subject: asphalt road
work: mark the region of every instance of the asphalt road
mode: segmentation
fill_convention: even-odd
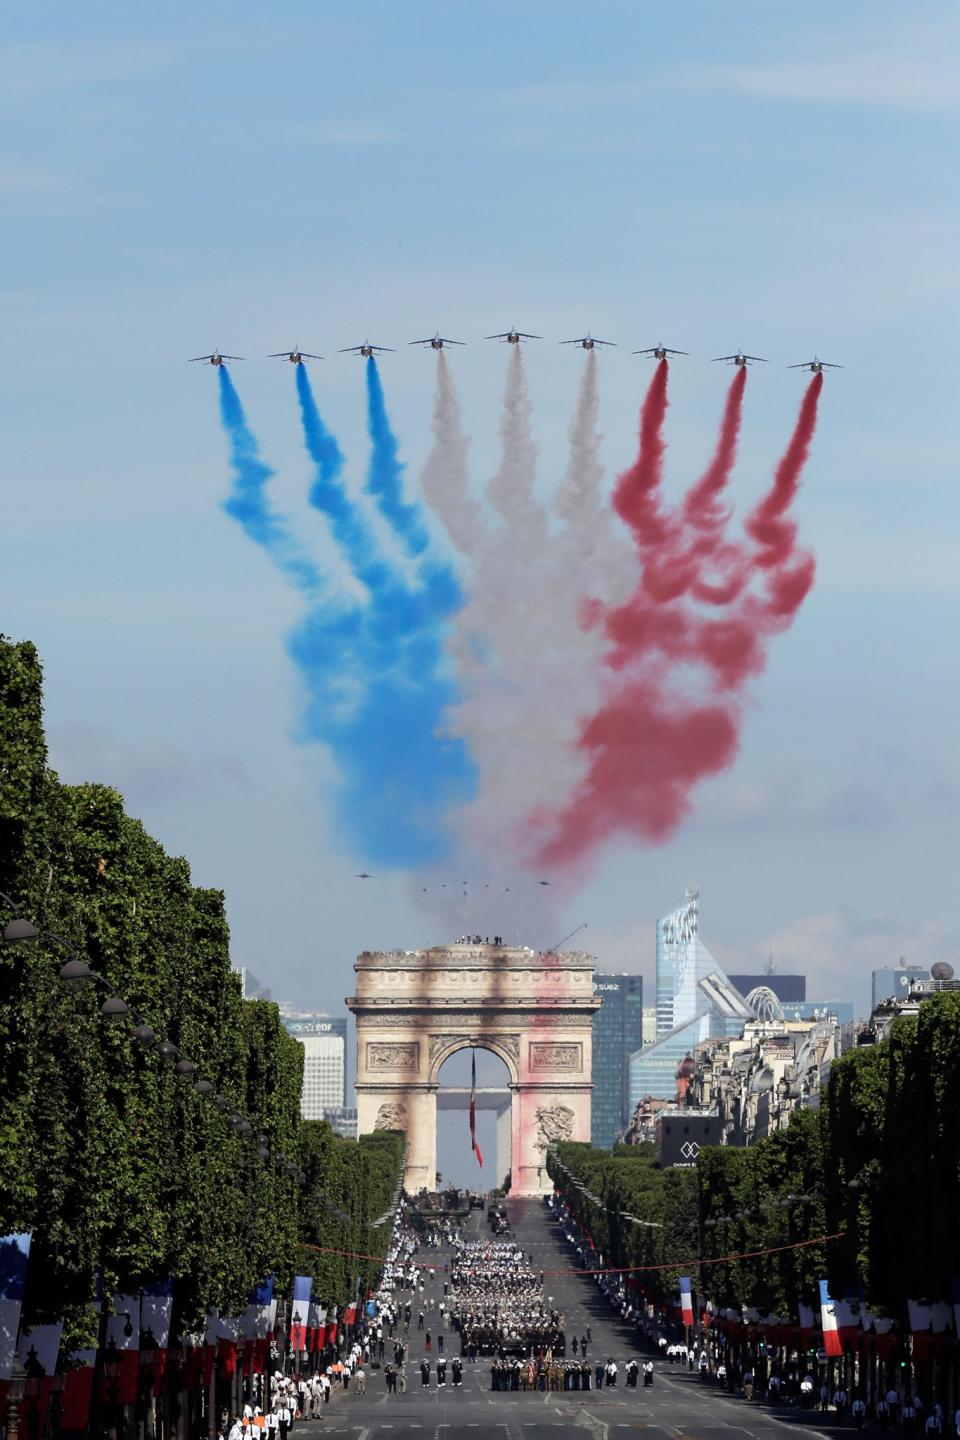
[[[424,1353],[424,1335],[416,1330],[417,1306],[413,1307],[406,1393],[388,1396],[382,1370],[369,1370],[366,1396],[338,1395],[329,1403],[321,1420],[297,1425],[293,1436],[325,1432],[354,1440],[543,1440],[577,1439],[610,1440],[641,1433],[643,1440],[784,1440],[799,1429],[815,1437],[822,1432],[801,1423],[797,1412],[782,1420],[763,1408],[723,1394],[714,1386],[657,1360],[654,1386],[627,1390],[623,1374],[625,1362],[633,1356],[648,1358],[630,1327],[622,1325],[592,1281],[571,1271],[568,1248],[542,1201],[510,1201],[512,1234],[545,1273],[544,1289],[565,1316],[568,1340],[590,1326],[593,1339],[588,1353],[591,1364],[614,1357],[621,1368],[618,1387],[586,1392],[491,1392],[489,1359],[463,1363],[464,1385],[456,1391],[449,1382],[439,1391],[436,1385],[436,1310],[424,1321],[434,1336],[431,1388],[421,1389],[419,1363]],[[425,1251],[417,1256],[428,1268],[432,1255],[440,1259],[434,1286],[428,1280],[423,1299],[442,1297],[444,1251]],[[468,1222],[470,1233],[490,1234],[484,1217],[475,1211]],[[459,1349],[455,1333],[446,1330],[447,1362]]]

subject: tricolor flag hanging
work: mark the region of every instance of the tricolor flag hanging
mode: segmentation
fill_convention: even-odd
[[[680,1277],[679,1284],[682,1321],[685,1326],[692,1326],[694,1322],[692,1299],[692,1286],[690,1277]]]
[[[173,1306],[173,1279],[165,1279],[145,1286],[142,1295],[140,1327],[142,1335],[148,1342],[141,1351],[141,1367],[152,1369],[152,1394],[159,1396],[167,1364]]]
[[[835,1303],[829,1294],[827,1280],[820,1280],[819,1285],[821,1308],[821,1317],[823,1336],[823,1347],[827,1357],[835,1357],[843,1354]]]
[[[115,1295],[113,1302],[113,1314],[107,1321],[105,1345],[108,1351],[115,1349],[120,1368],[115,1400],[121,1405],[132,1405],[136,1403],[138,1386],[141,1301],[138,1295]],[[104,1400],[113,1399],[111,1384],[104,1379],[102,1390]]]
[[[307,1330],[309,1319],[309,1309],[312,1290],[312,1276],[295,1276],[290,1331],[290,1346],[295,1353],[307,1350]]]
[[[0,1238],[0,1406],[5,1415],[8,1388],[15,1353],[20,1314],[23,1299],[31,1240],[31,1233],[10,1235]]]
[[[248,1373],[262,1374],[269,1349],[269,1338],[273,1327],[272,1318],[275,1314],[274,1287],[274,1276],[271,1274],[252,1290],[243,1323],[243,1333],[245,1342],[244,1366]]]
[[[63,1436],[74,1432],[85,1437],[88,1432],[97,1352],[95,1348],[71,1351],[68,1355],[68,1366],[64,1373],[64,1384],[61,1400],[60,1429]],[[96,1298],[88,1308],[95,1318],[94,1331],[99,1334],[99,1319],[102,1308],[103,1275],[100,1269],[97,1278]]]
[[[469,1119],[471,1142],[471,1147],[481,1168],[483,1167],[483,1157],[476,1138],[476,1076],[475,1051],[472,1051],[471,1088],[469,1110]]]
[[[315,1349],[318,1353],[322,1353],[326,1345],[327,1337],[327,1306],[319,1306],[317,1316],[317,1327],[315,1333]]]

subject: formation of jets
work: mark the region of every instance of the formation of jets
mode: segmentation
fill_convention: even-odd
[[[489,335],[483,338],[518,346],[525,341],[544,337],[512,327],[507,331]],[[687,356],[689,352],[659,344],[630,352],[662,362],[673,356]],[[741,368],[757,363],[768,363],[767,358],[748,354],[741,349],[734,353],[714,358],[714,363],[726,363]],[[392,348],[373,344],[365,340],[362,344],[343,348],[336,353],[357,355],[366,359],[384,353],[396,353]],[[437,331],[434,336],[412,341],[408,344],[439,351],[449,346],[464,346],[466,342],[444,337]],[[594,337],[588,331],[584,336],[558,342],[564,345],[571,345],[590,352],[599,346],[615,348],[616,343]],[[806,370],[814,374],[822,374],[826,369],[846,368],[836,363],[823,361],[815,355],[812,360],[797,363],[786,368]],[[320,360],[324,357],[294,348],[289,351],[272,353],[268,358],[280,358],[298,366],[310,359]],[[245,358],[216,351],[209,354],[191,358],[191,363],[204,362],[217,368],[228,362]]]

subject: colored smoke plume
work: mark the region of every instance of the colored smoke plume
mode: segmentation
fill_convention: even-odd
[[[308,593],[317,593],[321,588],[321,575],[293,537],[285,521],[276,514],[266,494],[266,487],[275,473],[260,457],[258,444],[249,427],[241,402],[225,365],[218,368],[221,421],[228,440],[233,484],[230,494],[223,503],[224,510],[239,523],[247,535],[267,552],[277,567],[300,589]]]
[[[667,387],[652,385],[643,407],[639,459],[619,484],[618,498],[640,540],[641,575],[627,603],[604,614],[604,624],[612,645],[606,659],[610,670],[605,701],[581,728],[578,745],[588,758],[587,772],[564,807],[533,810],[530,820],[537,864],[577,867],[605,841],[624,833],[655,842],[668,838],[690,810],[694,786],[732,763],[738,748],[741,692],[747,679],[763,670],[769,638],[788,627],[812,585],[815,571],[813,556],[796,548],[797,525],[788,517],[811,446],[823,376],[815,376],[803,398],[795,428],[766,497],[755,507],[745,527],[756,548],[731,548],[743,577],[735,602],[723,616],[704,615],[689,596],[662,602],[645,593],[643,561],[656,533],[665,549],[675,543],[675,527],[663,519],[655,495],[661,479],[663,449],[660,437]],[[742,386],[731,391],[715,458],[696,490],[710,505],[722,489],[733,456]],[[723,522],[714,505],[709,526],[717,534]],[[751,577],[760,577],[760,591],[745,589]]]
[[[375,357],[370,355],[366,361],[366,380],[368,407],[368,430],[372,447],[365,488],[409,555],[415,557],[422,555],[429,546],[429,534],[419,507],[403,500],[402,480],[404,467],[399,458],[399,447],[387,415],[382,385]]]
[[[373,491],[402,544],[421,555],[412,583],[378,554],[371,526],[342,484],[343,454],[321,418],[305,367],[295,367],[305,444],[315,469],[309,500],[327,519],[334,539],[368,595],[365,603],[327,594],[320,572],[298,547],[286,522],[274,513],[264,490],[273,473],[262,460],[226,368],[220,370],[221,412],[229,440],[234,486],[224,508],[314,603],[288,639],[288,649],[300,672],[305,694],[299,739],[328,745],[335,762],[335,822],[357,852],[379,864],[407,866],[436,862],[450,847],[447,818],[452,808],[468,800],[474,785],[474,767],[464,744],[443,734],[442,717],[458,696],[442,650],[446,627],[463,599],[451,569],[422,552],[418,536],[427,532],[417,509],[403,501],[398,448],[388,420],[379,381],[369,387]]]
[[[638,548],[644,553],[667,542],[675,532],[675,523],[662,506],[659,492],[662,481],[666,446],[662,434],[668,403],[667,392],[669,368],[666,359],[657,362],[641,411],[638,456],[632,467],[621,475],[614,492],[613,503],[616,511],[632,531]]]

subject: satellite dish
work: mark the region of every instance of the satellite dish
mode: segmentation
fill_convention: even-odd
[[[954,969],[948,962],[940,961],[931,966],[930,974],[935,981],[944,982],[954,979]]]

